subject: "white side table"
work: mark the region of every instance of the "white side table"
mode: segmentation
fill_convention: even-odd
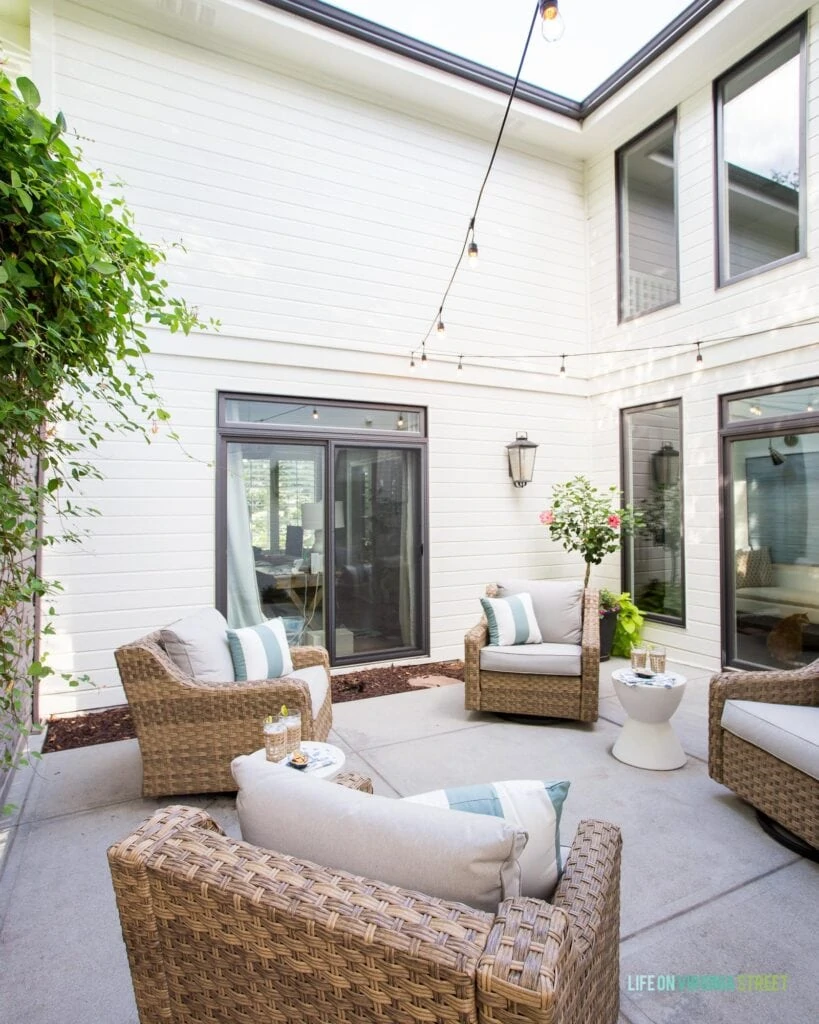
[[[669,721],[679,705],[686,685],[685,677],[671,673],[665,673],[646,680],[637,678],[631,669],[620,669],[611,673],[615,691],[628,717],[612,750],[612,755],[626,764],[651,770],[673,770],[686,764],[686,755]]]
[[[297,770],[303,773],[319,778],[333,778],[342,768],[346,759],[344,751],[332,744],[318,741],[302,741],[299,749],[310,757],[310,762],[306,768]],[[289,755],[280,762],[267,762],[264,747],[247,756],[251,759],[263,765],[269,765],[273,770],[288,765]]]

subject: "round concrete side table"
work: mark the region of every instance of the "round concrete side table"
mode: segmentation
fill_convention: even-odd
[[[686,762],[686,756],[679,740],[668,721],[676,710],[682,698],[686,683],[685,677],[668,672],[649,679],[638,679],[631,669],[620,669],[611,673],[615,691],[628,716],[620,734],[612,749],[613,756],[626,764],[652,770],[670,770],[682,767]]]

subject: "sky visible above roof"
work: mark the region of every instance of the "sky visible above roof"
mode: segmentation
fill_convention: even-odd
[[[581,101],[689,6],[692,0],[560,0],[559,9],[566,27],[559,42],[546,43],[536,23],[521,79],[573,100]],[[331,5],[503,73],[515,75],[537,0],[339,0]]]

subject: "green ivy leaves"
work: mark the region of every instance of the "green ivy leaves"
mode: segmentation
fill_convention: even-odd
[[[18,77],[15,88],[0,70],[0,437],[0,689],[0,769],[18,764],[17,738],[25,732],[32,684],[52,671],[44,660],[32,658],[34,634],[33,602],[59,591],[59,583],[39,577],[35,553],[43,547],[82,539],[68,524],[73,517],[95,514],[72,498],[86,480],[100,477],[90,455],[111,432],[132,433],[151,441],[150,419],[168,420],[143,359],[148,351],[145,328],[151,322],[183,333],[204,325],[185,303],[167,294],[167,284],[155,271],[165,257],[133,232],[133,217],[120,197],[111,197],[99,173],[87,171],[63,138],[67,123],[61,113],[52,120],[40,113],[40,94],[31,79]],[[36,527],[46,514],[59,517],[60,533],[40,535]],[[49,609],[44,608],[43,632],[49,632]]]

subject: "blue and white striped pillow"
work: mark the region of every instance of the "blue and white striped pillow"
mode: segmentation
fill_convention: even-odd
[[[521,895],[547,900],[551,898],[562,873],[562,865],[559,830],[562,807],[570,785],[568,781],[513,780],[439,790],[404,798],[408,801],[438,807],[499,817],[527,832],[529,839],[519,858],[521,873]]]
[[[236,681],[272,679],[291,674],[293,666],[284,626],[280,618],[275,618],[255,626],[226,631]]]
[[[542,635],[535,617],[531,595],[527,593],[522,593],[503,598],[492,598],[484,597],[480,598],[489,629],[489,645],[508,646],[542,642]]]

